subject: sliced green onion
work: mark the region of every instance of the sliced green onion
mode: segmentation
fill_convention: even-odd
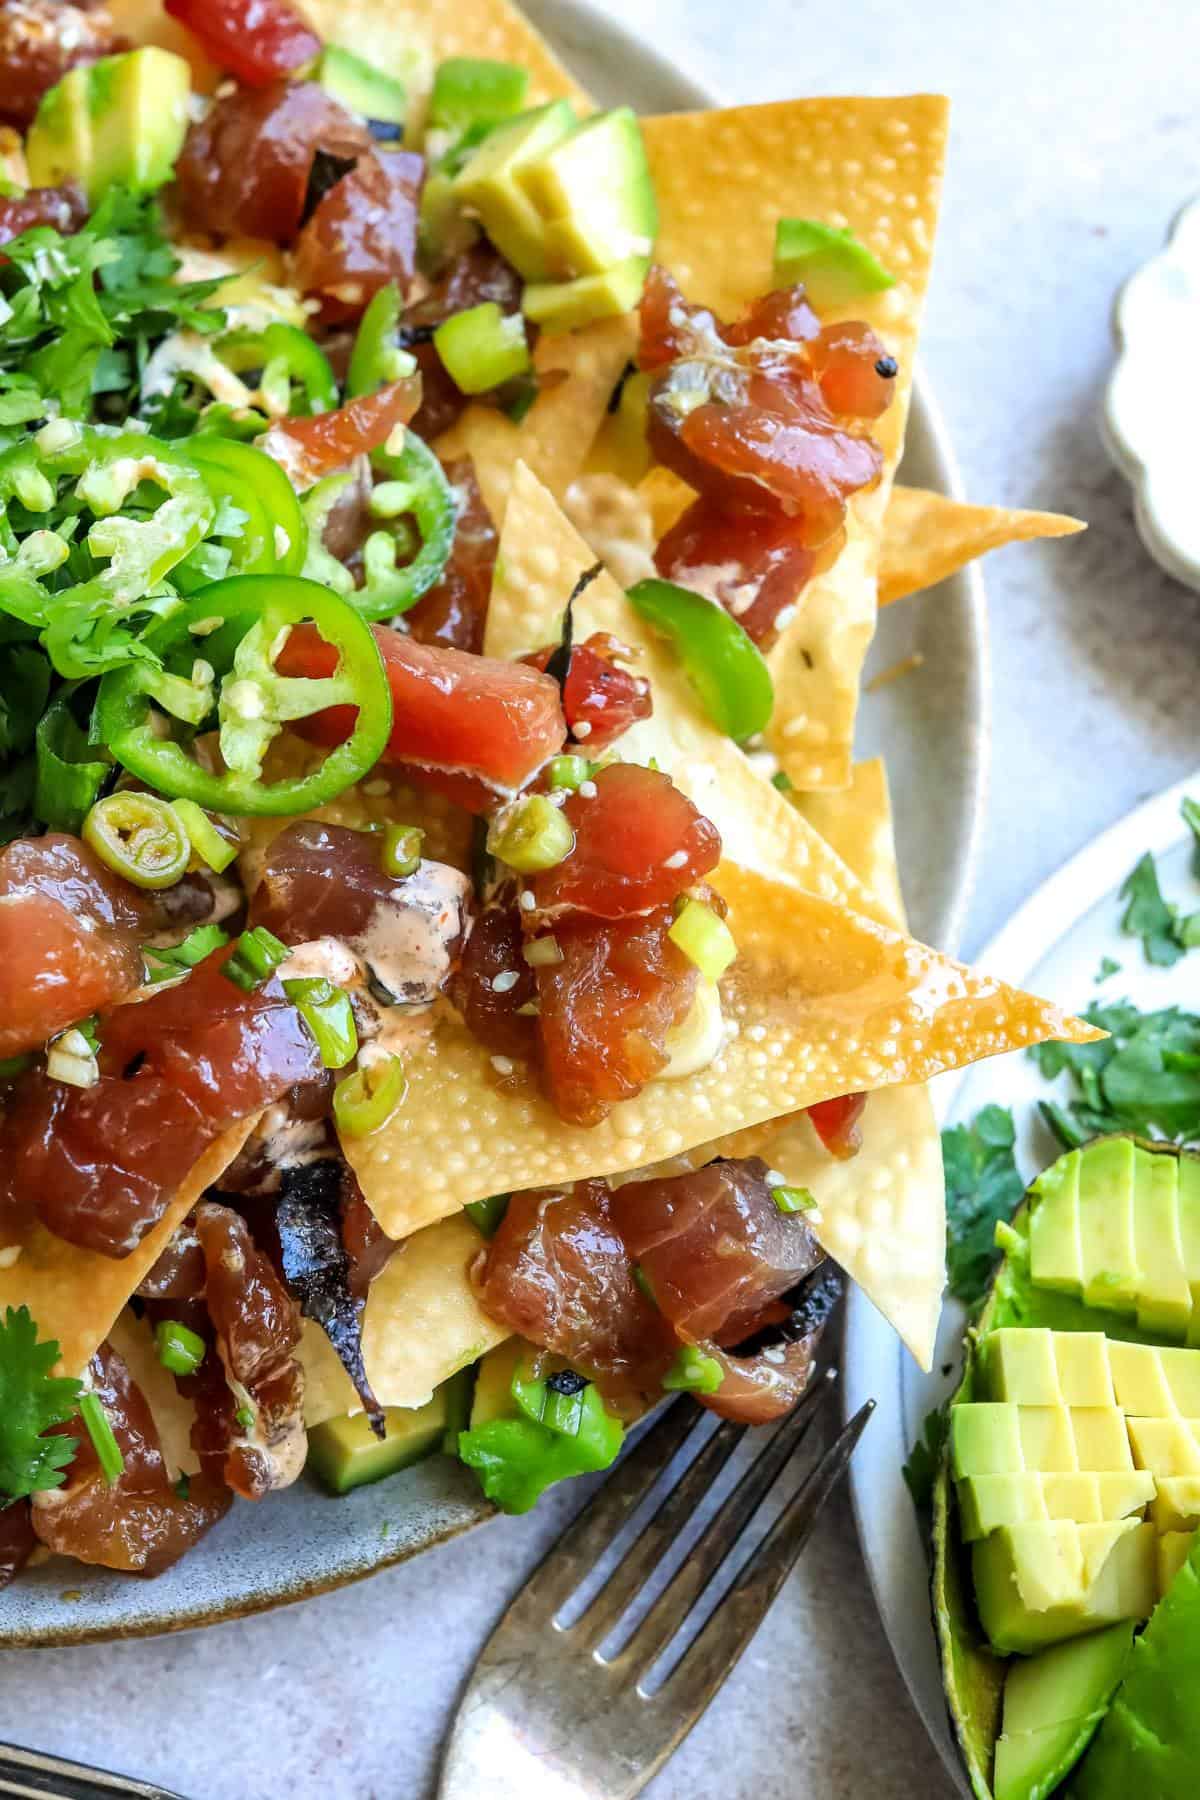
[[[247,1432],[253,1428],[255,1421],[255,1412],[250,1406],[241,1406],[235,1413],[235,1421],[243,1432]]]
[[[171,802],[172,809],[182,824],[195,854],[216,873],[223,872],[235,858],[239,847],[220,833],[209,817],[195,802],[188,799],[179,799]]]
[[[143,954],[151,964],[161,965],[150,969],[148,980],[152,985],[178,976],[195,967],[211,953],[227,944],[229,940],[227,935],[216,923],[195,927],[178,945],[162,948],[143,945]]]
[[[649,1302],[657,1307],[657,1301],[650,1278],[640,1263],[633,1263],[633,1278],[640,1291]]]
[[[205,1341],[201,1336],[180,1322],[173,1320],[160,1320],[154,1329],[159,1363],[173,1374],[183,1376],[192,1375],[203,1361],[206,1351]]]
[[[168,802],[156,795],[126,788],[93,803],[83,823],[83,837],[106,866],[136,886],[153,891],[172,886],[186,872],[192,849],[185,827]]]
[[[579,755],[567,754],[552,758],[547,769],[548,782],[551,790],[575,790],[593,774],[593,768],[589,760]]]
[[[556,966],[564,961],[563,951],[556,938],[552,934],[532,940],[523,946],[522,955],[527,965],[532,968]]]
[[[182,1474],[174,1484],[174,1491],[180,1499],[186,1501],[190,1496],[190,1479],[187,1474]]]
[[[487,845],[488,852],[520,873],[535,873],[555,866],[566,858],[574,847],[574,832],[563,814],[546,796],[534,794],[526,797],[497,816],[488,828]]]
[[[74,1026],[53,1039],[48,1046],[46,1072],[51,1079],[80,1088],[89,1088],[99,1082],[99,1071],[94,1047],[80,1028]]]
[[[807,1187],[780,1185],[771,1188],[770,1193],[774,1205],[782,1214],[794,1214],[815,1210],[817,1203],[815,1197]]]
[[[382,1127],[405,1098],[408,1086],[402,1063],[396,1055],[390,1055],[360,1067],[337,1083],[333,1095],[333,1110],[336,1126],[341,1136],[353,1138],[363,1137]]]
[[[233,954],[222,967],[222,973],[246,992],[251,991],[267,979],[289,954],[289,949],[265,927],[259,926],[242,933]]]
[[[724,1374],[721,1364],[713,1357],[705,1355],[692,1345],[682,1345],[661,1383],[666,1391],[688,1391],[709,1394],[717,1392],[722,1385]]]
[[[442,363],[461,392],[474,395],[490,391],[527,370],[531,363],[523,316],[519,313],[505,315],[495,301],[488,301],[454,314],[434,329],[433,342]]]
[[[386,827],[381,853],[381,863],[385,873],[398,878],[406,877],[416,872],[421,861],[425,833],[419,828],[397,824],[390,824]]]
[[[772,785],[779,791],[785,793],[794,791],[795,784],[785,770],[779,769],[771,777]]]
[[[33,1057],[31,1053],[24,1054],[0,1060],[0,1082],[14,1079],[32,1065]]]
[[[465,1205],[464,1210],[472,1223],[484,1238],[490,1239],[499,1228],[507,1209],[510,1196],[506,1193],[500,1193]]]
[[[284,980],[284,991],[305,1020],[316,1042],[325,1067],[335,1069],[345,1067],[358,1053],[358,1040],[352,1007],[347,993],[321,977]]]
[[[726,923],[707,904],[688,897],[667,934],[670,939],[707,979],[717,982],[737,956],[737,945]]]
[[[108,1485],[115,1485],[124,1471],[124,1458],[100,1399],[93,1391],[82,1395],[79,1404],[79,1411],[94,1447],[103,1476]]]
[[[99,1023],[97,1014],[92,1014],[77,1023],[76,1029],[84,1039],[91,1053],[97,1053],[100,1047]]]

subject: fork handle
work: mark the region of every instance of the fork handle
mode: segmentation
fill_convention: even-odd
[[[0,1743],[0,1795],[17,1800],[181,1800],[181,1796],[156,1785],[5,1743]]]

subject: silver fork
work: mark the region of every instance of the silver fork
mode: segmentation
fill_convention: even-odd
[[[0,1796],[12,1796],[14,1800],[181,1800],[180,1796],[157,1785],[5,1743],[0,1743]]]
[[[505,1614],[485,1647],[460,1704],[445,1755],[438,1800],[628,1800],[641,1791],[700,1717],[741,1656],[806,1543],[875,1406],[869,1400],[818,1460],[661,1685],[649,1692],[646,1680],[735,1546],[769,1490],[822,1411],[836,1379],[832,1369],[817,1382],[748,1468],[626,1642],[607,1658],[600,1651],[719,1476],[747,1428],[724,1422],[703,1443],[608,1579],[576,1620],[563,1626],[556,1620],[704,1416],[689,1401],[676,1401],[643,1436],[563,1534]]]

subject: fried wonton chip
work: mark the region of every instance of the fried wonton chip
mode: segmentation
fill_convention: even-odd
[[[934,585],[984,554],[1011,543],[1069,536],[1086,529],[1085,523],[1065,515],[967,504],[937,493],[897,486],[893,491],[886,518],[879,574],[879,602],[882,606]]]
[[[108,1333],[108,1342],[126,1364],[133,1380],[148,1404],[160,1441],[169,1476],[173,1480],[180,1474],[193,1474],[199,1471],[200,1463],[191,1441],[191,1428],[196,1416],[194,1403],[182,1395],[173,1376],[159,1360],[154,1334],[148,1319],[136,1317],[127,1306]]]
[[[382,1405],[413,1408],[423,1405],[442,1382],[509,1335],[509,1329],[489,1318],[478,1306],[468,1276],[469,1265],[483,1244],[478,1232],[461,1213],[417,1232],[398,1250],[372,1284],[366,1304],[363,1335],[365,1365],[373,1391]],[[362,1411],[361,1402],[325,1334],[312,1321],[306,1321],[298,1356],[305,1369],[305,1422],[309,1427],[340,1414]]]
[[[836,788],[848,784],[861,669],[874,629],[878,548],[889,491],[903,443],[918,329],[930,265],[947,129],[947,103],[941,97],[920,95],[901,99],[817,99],[648,119],[642,122],[661,213],[656,256],[679,280],[686,295],[731,316],[771,286],[775,223],[780,216],[810,217],[854,231],[897,279],[891,290],[856,301],[845,313],[874,325],[900,363],[893,405],[873,429],[888,461],[879,487],[850,502],[847,545],[831,570],[806,587],[794,620],[770,654],[777,706],[768,741],[799,788]]]
[[[839,1161],[827,1151],[804,1113],[787,1121],[761,1152],[790,1184],[810,1189],[819,1208],[810,1222],[823,1245],[893,1325],[923,1368],[930,1367],[945,1278],[945,1207],[940,1135],[928,1089],[922,1085],[886,1087],[871,1093],[861,1120],[861,1147],[855,1156]],[[834,794],[796,795],[795,803],[893,912],[898,926],[904,922],[886,776],[882,760],[856,765],[850,789]]]
[[[497,525],[503,522],[517,460],[523,460],[560,499],[580,471],[602,421],[612,393],[636,347],[637,329],[633,314],[599,322],[567,336],[542,337],[533,356],[543,390],[519,425],[493,407],[475,404],[437,441],[436,450],[445,462],[468,454],[472,459],[484,499]]]
[[[0,1316],[6,1307],[28,1306],[42,1340],[56,1339],[60,1346],[62,1371],[77,1376],[108,1335],[112,1325],[181,1222],[208,1187],[216,1183],[243,1146],[257,1120],[252,1117],[229,1128],[205,1152],[171,1202],[162,1220],[130,1255],[118,1260],[79,1248],[37,1226],[13,1265],[0,1269]]]

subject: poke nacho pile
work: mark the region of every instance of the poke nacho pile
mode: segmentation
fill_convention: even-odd
[[[339,1493],[443,1448],[470,1466],[497,1505],[522,1511],[559,1478],[608,1465],[640,1413],[680,1389],[728,1419],[771,1421],[797,1401],[847,1275],[928,1363],[944,1279],[940,1144],[923,1082],[986,1055],[1097,1030],[911,939],[903,916],[883,766],[853,763],[854,717],[879,597],[913,592],[1003,540],[1070,531],[1074,523],[894,491],[933,237],[947,116],[940,98],[821,100],[638,120],[628,107],[598,110],[525,23],[499,1],[118,0],[106,9],[24,0],[0,8],[0,1176],[0,1555],[6,1576],[49,1551],[144,1575],[167,1568],[241,1499],[257,1503],[310,1470]]]

